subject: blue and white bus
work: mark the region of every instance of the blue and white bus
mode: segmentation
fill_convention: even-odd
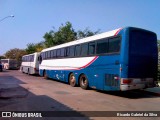
[[[121,28],[89,37],[77,40],[56,46],[42,50],[40,57],[41,57],[40,66],[39,72],[40,76],[44,76],[46,78],[50,78],[61,81],[68,82],[72,86],[80,85],[81,88],[86,89],[89,87],[94,88],[99,90],[114,91],[118,90],[123,91],[137,89],[141,89],[156,86],[157,82],[156,83],[157,71],[158,56],[157,49],[157,39],[156,34],[150,31],[138,28],[130,27],[124,27],[126,28]]]
[[[20,72],[26,73],[30,75],[31,74],[38,74],[39,72],[39,61],[38,61],[40,53],[39,52],[35,52],[35,53],[22,56],[22,61],[20,70],[22,71]]]

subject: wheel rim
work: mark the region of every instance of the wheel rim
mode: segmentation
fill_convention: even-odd
[[[87,78],[84,74],[80,76],[80,86],[81,88],[86,90],[86,88],[87,90],[89,86],[88,85],[88,79]]]
[[[71,84],[75,84],[75,76],[73,75],[71,75],[70,82]]]
[[[82,76],[81,81],[82,86],[86,86],[87,82],[87,80],[85,76]]]
[[[69,83],[73,88],[76,84],[76,79],[74,75],[72,74],[71,73],[69,80]]]

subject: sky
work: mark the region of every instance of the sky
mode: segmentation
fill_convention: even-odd
[[[71,22],[73,27],[75,31],[82,30],[88,27],[92,31],[96,31],[100,28],[100,32],[105,32],[119,28],[128,26],[137,27],[149,30],[155,32],[157,35],[157,37],[160,41],[160,0],[0,0],[0,55],[4,55],[7,51],[14,48],[25,49],[29,43],[37,43],[44,40],[43,35],[51,30],[57,30],[61,25],[66,23],[67,21]],[[6,16],[14,15],[16,17],[8,17]],[[6,17],[8,18],[1,20]]]

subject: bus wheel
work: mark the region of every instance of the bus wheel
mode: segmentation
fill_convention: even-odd
[[[82,74],[79,79],[81,89],[82,88],[83,89],[87,89],[88,87],[88,80],[85,74]]]
[[[77,86],[76,85],[76,79],[73,73],[71,73],[69,77],[69,84],[73,87]]]
[[[44,75],[43,73],[45,79],[48,79],[48,77],[46,73],[46,71],[44,71]]]

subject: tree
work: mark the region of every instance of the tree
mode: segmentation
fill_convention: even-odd
[[[11,49],[5,53],[5,57],[9,59],[17,59],[15,60],[21,61],[22,56],[27,54],[25,50],[17,48],[13,48],[15,49]]]
[[[66,22],[64,26],[63,24],[59,27],[58,31],[50,30],[48,33],[47,31],[43,37],[45,39],[44,43],[46,48],[57,45],[72,41],[78,39],[79,39],[90,36],[94,35],[100,32],[98,31],[100,30],[98,30],[94,32],[93,32],[87,28],[86,29],[82,31],[82,30],[77,31],[79,32],[75,32],[75,30],[74,30],[71,23],[70,22]]]
[[[45,48],[43,40],[42,42],[40,42],[36,44],[35,43],[36,52],[40,52]]]
[[[86,29],[82,31],[83,30],[79,30],[77,33],[77,39],[81,39],[87,37],[92,36],[98,33],[99,33],[100,30],[98,30],[94,32],[93,33],[90,29],[89,31],[89,28],[86,28]]]
[[[25,49],[28,55],[29,54],[34,53],[36,51],[35,44],[33,43],[29,43],[28,45],[27,43],[27,48]]]
[[[4,56],[0,56],[0,59],[5,59],[7,57]]]
[[[37,52],[41,52],[44,48],[44,42],[40,42],[35,44],[33,43],[31,43],[27,44],[27,48],[25,49],[27,53],[27,54],[31,54]]]
[[[55,45],[55,41],[53,41],[53,36],[52,36],[54,33],[55,32],[51,30],[48,34],[48,32],[46,33],[45,34],[43,37],[45,40],[44,45],[45,43],[45,47],[47,47],[47,48],[51,46],[54,46]]]
[[[47,48],[53,46],[61,44],[72,41],[76,39],[76,34],[77,34],[74,30],[71,23],[70,22],[66,22],[64,26],[63,24],[59,27],[58,31],[54,31],[52,30],[49,32],[45,33],[44,37],[45,41],[44,43]]]

